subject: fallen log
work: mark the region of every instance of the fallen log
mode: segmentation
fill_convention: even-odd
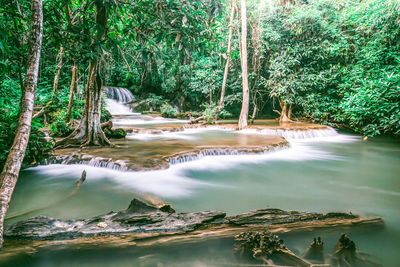
[[[4,234],[7,239],[30,240],[52,240],[52,242],[94,244],[109,246],[147,246],[169,244],[183,244],[216,239],[232,238],[236,235],[248,231],[268,231],[272,233],[281,233],[311,231],[319,229],[340,229],[358,226],[383,226],[382,218],[363,218],[350,213],[326,213],[328,214],[293,211],[285,211],[277,209],[265,209],[234,216],[227,217],[224,212],[214,211],[183,213],[177,213],[168,205],[156,206],[134,199],[126,210],[114,212],[84,220],[59,220],[44,216],[40,216],[20,221],[12,225],[8,226]]]

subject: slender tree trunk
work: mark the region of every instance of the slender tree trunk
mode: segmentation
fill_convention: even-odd
[[[287,104],[285,103],[280,103],[281,107],[280,122],[289,122],[291,121],[287,114],[288,114]],[[290,111],[291,113],[291,108],[289,109]]]
[[[252,37],[253,49],[254,49],[252,61],[253,72],[255,77],[253,81],[252,91],[253,93],[252,101],[253,103],[253,110],[251,118],[251,122],[253,123],[257,114],[257,96],[258,92],[257,83],[259,79],[260,75],[261,63],[261,56],[262,50],[261,52],[262,42],[260,41],[261,29],[261,20],[265,6],[265,2],[264,0],[260,0],[259,7],[258,21],[257,22],[252,31]]]
[[[56,143],[56,146],[60,147],[75,146],[81,146],[81,147],[93,145],[108,145],[112,146],[111,142],[108,140],[100,126],[101,106],[101,102],[102,86],[103,82],[100,73],[101,65],[100,56],[95,47],[93,52],[96,56],[89,61],[89,70],[88,81],[86,91],[86,99],[80,125],[75,129],[71,135]],[[103,40],[107,30],[108,11],[106,6],[103,1],[99,0],[94,1],[95,7],[95,18],[97,26],[97,33],[95,37],[98,40]]]
[[[241,0],[241,51],[242,49],[241,56],[242,78],[243,98],[242,107],[239,119],[238,126],[239,129],[245,129],[248,125],[248,121],[247,123],[249,108],[249,92],[248,79],[247,46],[247,27],[246,2],[245,0]]]
[[[57,71],[54,78],[53,87],[53,97],[55,97],[57,93],[58,84],[61,71],[63,64],[62,62],[63,58],[64,50],[62,46],[61,45],[58,59],[57,70]]]
[[[69,100],[68,105],[67,112],[68,122],[72,121],[71,120],[71,113],[73,101],[75,86],[76,88],[77,78],[77,67],[75,61],[72,68],[72,74],[70,88]]]
[[[227,53],[226,51],[227,58],[225,66],[223,80],[220,99],[217,111],[216,117],[215,119],[217,120],[219,115],[221,111],[224,106],[224,101],[226,89],[226,85],[229,71],[229,67],[231,58],[231,51],[232,41],[231,43],[233,32],[233,24],[235,11],[235,7],[233,3],[233,1],[237,1],[235,0],[231,0],[231,11],[229,23],[228,36],[228,40]]]
[[[29,139],[34,101],[37,84],[39,63],[41,50],[43,25],[42,0],[31,0],[31,23],[27,71],[25,80],[24,95],[21,107],[18,126],[14,141],[3,169],[0,175],[0,181],[1,185],[0,192],[0,247],[2,247],[3,241],[3,237],[4,221],[15,185],[17,181],[20,169],[22,164]]]

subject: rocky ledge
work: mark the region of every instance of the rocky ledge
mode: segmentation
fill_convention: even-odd
[[[182,141],[173,141],[134,143],[119,141],[116,148],[88,148],[78,151],[71,149],[63,149],[57,150],[55,154],[47,160],[47,164],[83,164],[98,167],[103,167],[122,171],[135,170],[150,170],[167,169],[170,165],[199,159],[205,156],[252,154],[266,153],[278,149],[288,147],[289,143],[283,137],[266,137],[259,135],[253,135],[249,134],[238,140],[234,139],[228,140],[211,140],[209,144],[193,143]]]

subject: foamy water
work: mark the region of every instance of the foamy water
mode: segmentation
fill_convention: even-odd
[[[161,197],[174,198],[188,197],[193,194],[196,189],[207,186],[223,186],[216,182],[207,182],[200,181],[190,178],[186,175],[186,171],[197,170],[219,170],[240,168],[240,164],[273,164],[274,161],[302,161],[341,160],[341,157],[333,154],[313,147],[306,144],[293,142],[289,148],[280,149],[260,154],[234,155],[204,156],[199,157],[191,161],[171,165],[168,169],[164,170],[146,171],[120,171],[106,168],[102,168],[85,165],[66,165],[58,164],[36,167],[30,169],[38,172],[42,175],[48,176],[53,179],[70,177],[75,179],[79,178],[83,170],[87,171],[87,180],[104,179],[108,179],[125,189],[129,189],[135,192],[150,193]]]
[[[155,140],[169,139],[184,140],[195,140],[199,139],[199,134],[207,132],[217,131],[226,132],[234,132],[233,130],[224,128],[219,128],[209,127],[207,128],[187,128],[182,131],[173,132],[169,131],[164,131],[157,133],[144,132],[140,133],[131,133],[126,136],[127,139],[136,140],[146,141]]]
[[[140,114],[139,116],[135,116],[138,118],[125,117],[127,118],[119,119],[112,119],[113,125],[118,126],[129,126],[148,125],[152,125],[171,124],[175,124],[180,123],[178,124],[183,124],[189,122],[186,120],[173,119],[158,117],[154,117],[142,115]],[[126,114],[124,115],[128,115],[130,114]]]

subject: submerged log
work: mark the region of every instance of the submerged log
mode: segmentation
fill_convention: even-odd
[[[134,199],[126,210],[114,212],[84,220],[60,220],[44,216],[40,216],[17,222],[6,229],[5,236],[10,239],[41,240],[69,240],[74,243],[100,243],[106,246],[117,246],[132,245],[132,239],[136,245],[145,246],[159,244],[181,244],[216,239],[229,238],[246,231],[269,231],[273,233],[281,233],[305,231],[320,229],[343,228],[364,225],[374,225],[383,226],[383,221],[379,218],[362,218],[356,215],[348,213],[329,213],[325,214],[304,212],[286,211],[275,209],[265,209],[226,218],[224,212],[214,211],[183,213],[176,213],[169,204],[157,206]],[[100,240],[94,237],[103,236]],[[101,223],[102,227],[97,226]]]

